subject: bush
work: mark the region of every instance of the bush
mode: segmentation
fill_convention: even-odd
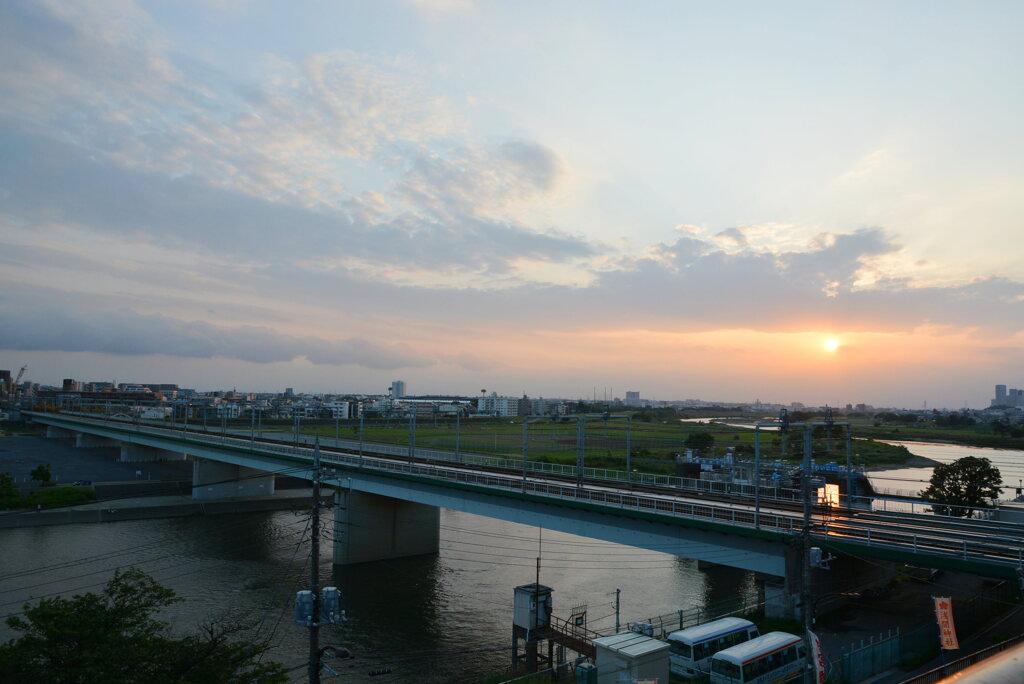
[[[87,488],[65,487],[60,487],[32,493],[23,499],[25,507],[33,508],[40,505],[44,508],[52,508],[79,505],[95,500],[97,496],[95,491]]]

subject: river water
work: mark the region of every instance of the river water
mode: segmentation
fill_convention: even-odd
[[[323,629],[321,643],[346,646],[358,656],[342,668],[347,681],[403,682],[472,682],[509,664],[513,586],[534,582],[536,557],[541,556],[540,582],[553,588],[554,613],[567,618],[573,605],[588,604],[589,628],[609,633],[614,629],[614,591],[620,586],[622,622],[640,620],[673,611],[757,596],[752,574],[720,566],[698,569],[695,561],[443,509],[440,555],[381,562],[345,568],[331,566],[330,524],[323,546],[322,579],[340,587],[349,622]],[[189,630],[200,621],[230,611],[259,622],[259,635],[268,636],[274,647],[268,656],[294,669],[293,681],[305,681],[304,660],[308,651],[308,632],[292,622],[293,593],[309,583],[307,517],[292,512],[238,516],[204,517],[0,530],[0,616],[18,613],[23,603],[50,595],[98,591],[117,567],[138,566],[187,600],[166,612],[174,629]],[[389,675],[369,677],[369,670],[391,668]],[[5,626],[0,628],[0,640],[15,635]]]
[[[971,456],[987,458],[999,469],[1002,477],[1003,485],[1001,500],[1009,500],[1015,497],[1017,487],[1024,483],[1024,451],[996,449],[937,443],[890,441],[886,443],[905,446],[914,455],[928,458],[941,463],[950,463],[960,458]],[[873,485],[882,493],[915,496],[927,486],[932,473],[932,467],[915,467],[892,469],[870,472],[869,477]]]
[[[321,581],[339,586],[349,622],[323,629],[321,643],[347,646],[358,658],[338,666],[346,681],[418,683],[472,682],[509,665],[513,586],[534,582],[537,556],[541,557],[540,582],[553,588],[554,614],[567,618],[575,605],[587,604],[590,629],[613,632],[615,589],[621,586],[621,622],[643,620],[679,609],[719,606],[738,597],[753,598],[757,590],[751,573],[716,565],[698,569],[695,561],[448,510],[442,510],[440,554],[343,568],[331,566],[330,523],[322,545]],[[300,513],[269,513],[0,530],[0,617],[19,613],[23,604],[49,595],[98,591],[117,567],[138,566],[187,600],[165,612],[173,630],[187,631],[203,620],[231,612],[256,622],[256,636],[268,638],[273,647],[268,656],[293,669],[293,681],[304,682],[309,633],[292,622],[293,593],[308,586],[308,517]],[[913,453],[947,463],[968,454],[987,456],[1000,468],[1008,485],[1024,477],[1024,452],[906,442]],[[920,491],[931,474],[931,468],[910,468],[871,474],[875,485],[902,491]],[[391,674],[370,677],[369,671],[389,667]],[[0,641],[16,635],[2,624]]]

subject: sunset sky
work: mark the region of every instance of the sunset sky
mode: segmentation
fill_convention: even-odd
[[[382,393],[394,379],[406,380],[408,392],[576,397],[640,391],[644,398],[986,407],[997,382],[1024,388],[1024,2],[665,2],[396,0],[281,2],[238,0],[88,1],[6,0],[0,4],[0,369],[30,368],[26,378],[172,382],[199,389]]]

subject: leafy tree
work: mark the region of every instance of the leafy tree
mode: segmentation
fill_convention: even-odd
[[[39,481],[41,483],[46,483],[52,481],[52,472],[49,464],[41,464],[31,471],[30,478],[35,481]]]
[[[992,500],[999,496],[1002,480],[1000,472],[987,458],[969,456],[957,460],[949,464],[942,464],[934,468],[929,487],[921,492],[922,498],[935,504],[932,508],[937,514],[959,517],[971,517],[975,509],[990,508]]]
[[[709,449],[714,445],[715,439],[713,435],[707,432],[700,431],[689,434],[684,443],[685,447],[689,449],[701,450],[701,451]]]
[[[237,623],[214,622],[203,626],[198,633],[176,638],[169,635],[166,624],[154,616],[159,610],[179,601],[172,590],[161,586],[139,569],[115,573],[101,594],[88,593],[70,598],[44,598],[35,606],[25,605],[24,618],[9,617],[6,624],[23,635],[0,645],[0,668],[5,683],[14,684],[46,682],[56,684],[130,684],[141,683],[194,684],[245,683],[276,684],[288,681],[283,668],[275,662],[257,662],[265,646],[230,639],[245,627]]]
[[[942,427],[969,427],[975,425],[976,421],[972,416],[959,413],[952,413],[947,415],[937,414],[935,420],[936,425]]]

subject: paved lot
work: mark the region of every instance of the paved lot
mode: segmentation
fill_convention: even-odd
[[[30,484],[29,473],[40,464],[49,464],[55,480],[59,483],[67,483],[79,480],[89,480],[95,482],[138,480],[186,480],[192,477],[192,461],[170,461],[135,463],[122,463],[118,461],[120,452],[117,447],[75,448],[73,440],[65,438],[46,438],[39,436],[7,436],[0,438],[0,472],[9,472],[19,485]]]

